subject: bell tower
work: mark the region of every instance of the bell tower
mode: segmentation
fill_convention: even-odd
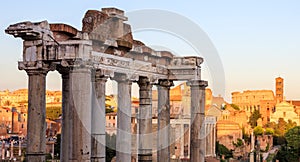
[[[276,80],[276,102],[279,103],[283,101],[284,89],[283,91],[284,86],[283,81],[284,83],[284,79],[280,77],[277,77]]]

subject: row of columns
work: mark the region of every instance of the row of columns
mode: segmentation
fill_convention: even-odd
[[[215,151],[216,135],[216,125],[214,124],[206,124],[206,133],[207,131],[206,136],[206,156],[215,156]]]
[[[59,67],[57,70],[61,73],[62,77],[63,96],[62,111],[62,128],[61,161],[82,161],[105,162],[105,85],[107,78],[99,71],[93,71],[90,67],[70,68]],[[45,114],[45,105],[46,75],[48,71],[42,69],[40,70],[26,70],[29,78],[28,105],[28,131],[27,160],[33,162],[38,162],[45,161],[45,135],[46,131]],[[116,148],[117,162],[131,162],[131,89],[132,81],[128,79],[126,75],[120,74],[113,78],[118,84],[117,139]],[[191,110],[190,153],[191,161],[195,161],[204,162],[205,150],[205,139],[201,131],[204,124],[205,89],[207,82],[199,80],[194,80],[189,82],[191,89]],[[138,83],[140,90],[140,106],[138,120],[139,127],[138,152],[138,159],[142,162],[152,161],[152,85],[147,77],[140,77]],[[158,91],[158,116],[157,161],[162,161],[166,162],[170,161],[170,87],[173,86],[173,82],[169,80],[159,80],[157,85]]]

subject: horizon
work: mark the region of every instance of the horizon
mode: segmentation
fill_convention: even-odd
[[[134,0],[130,3],[118,1],[90,2],[75,1],[71,4],[67,2],[61,2],[57,0],[41,4],[31,1],[11,3],[4,4],[0,7],[2,11],[0,22],[0,46],[2,50],[0,63],[1,65],[0,74],[3,76],[1,80],[0,89],[18,89],[27,87],[27,74],[23,71],[19,71],[17,67],[17,63],[22,53],[22,41],[5,34],[4,31],[9,25],[26,20],[35,22],[47,19],[49,23],[63,22],[81,30],[81,20],[85,12],[89,9],[98,9],[109,6],[113,6],[124,10],[125,15],[129,12],[145,9],[159,9],[173,12],[183,16],[197,24],[208,36],[217,50],[221,59],[224,68],[225,76],[225,92],[216,91],[211,80],[212,75],[207,66],[205,61],[202,67],[203,71],[203,79],[208,80],[214,96],[222,95],[226,101],[231,101],[231,92],[249,90],[256,90],[265,89],[274,91],[275,87],[275,78],[279,76],[284,78],[285,97],[291,100],[300,99],[300,78],[296,75],[299,69],[300,49],[299,45],[300,41],[300,22],[296,21],[300,18],[300,12],[297,8],[300,2],[296,1],[282,2],[269,0],[262,2],[257,0],[253,1],[239,2],[230,0],[225,2],[221,1],[216,1],[219,3],[207,2],[188,2],[161,1],[141,2]],[[136,39],[141,40],[147,45],[154,47],[166,49],[182,54],[198,54],[194,50],[181,39],[165,32],[145,30],[132,33]],[[49,72],[47,76],[47,89],[54,90],[61,90],[61,84],[60,75],[56,72]],[[51,9],[56,9],[54,13]],[[130,16],[128,22],[130,25]],[[64,6],[68,6],[67,10]]]

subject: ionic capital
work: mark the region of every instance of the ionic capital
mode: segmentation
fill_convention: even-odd
[[[126,82],[129,84],[132,84],[133,80],[132,80],[131,76],[127,75],[128,74],[123,74],[117,73],[117,75],[116,73],[112,79],[119,83]]]
[[[208,82],[203,80],[189,80],[191,81],[187,82],[187,85],[191,87],[199,87],[203,89],[204,89],[208,86]]]
[[[162,80],[158,80],[158,84],[156,85],[169,88],[174,85],[173,81],[164,79]]]
[[[25,69],[26,72],[28,76],[37,75],[42,75],[46,76],[49,71],[51,70],[48,69]]]
[[[41,61],[37,61],[33,62],[18,62],[18,66],[19,70],[25,70],[28,76],[35,75],[48,75],[46,74],[50,71],[52,71],[56,69],[56,65],[51,63],[45,63]]]
[[[152,84],[150,79],[146,77],[139,77],[139,79],[137,83],[139,86],[140,90],[148,90],[152,89]]]

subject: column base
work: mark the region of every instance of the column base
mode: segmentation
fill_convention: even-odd
[[[138,156],[139,162],[146,161],[152,161],[152,154],[138,154]]]
[[[91,157],[91,162],[105,162],[105,157]]]
[[[141,162],[152,162],[152,153],[148,153],[150,154],[138,154],[138,161]]]
[[[26,161],[35,162],[39,162],[46,161],[45,156],[47,155],[43,153],[27,153],[26,156]]]

